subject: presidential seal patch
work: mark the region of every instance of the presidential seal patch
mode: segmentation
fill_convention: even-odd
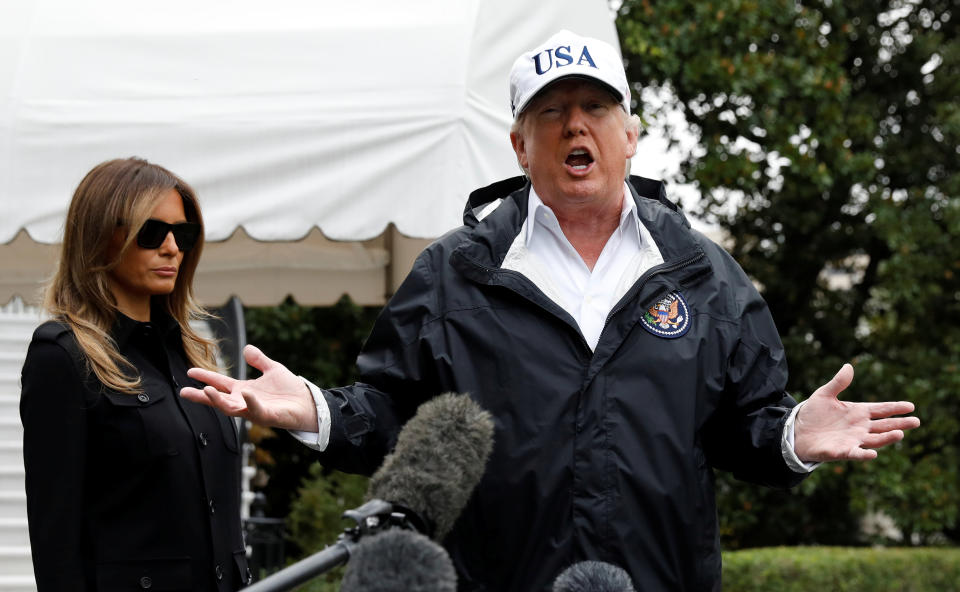
[[[641,322],[648,331],[660,337],[669,338],[677,338],[683,336],[688,330],[690,326],[690,317],[688,305],[685,300],[679,292],[672,292],[659,300],[644,313]]]

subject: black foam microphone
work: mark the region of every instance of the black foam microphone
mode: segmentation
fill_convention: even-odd
[[[626,571],[619,567],[601,561],[583,561],[572,565],[563,571],[554,581],[552,592],[635,592],[632,581]]]
[[[408,530],[393,528],[360,541],[352,553],[341,583],[340,592],[456,592],[457,580],[455,569],[446,551],[424,535]]]
[[[441,541],[449,532],[483,474],[487,460],[492,450],[494,429],[492,417],[467,395],[448,393],[434,398],[421,405],[414,416],[404,426],[398,435],[396,446],[371,479],[367,494],[369,501],[358,508],[345,512],[343,517],[355,520],[356,526],[346,530],[335,543],[307,558],[270,576],[248,588],[248,592],[272,592],[287,590],[347,561],[361,540],[390,528],[412,529]]]
[[[401,431],[394,449],[371,479],[368,490],[368,498],[388,500],[398,508],[412,512],[414,521],[418,518],[424,523],[418,530],[436,540],[442,540],[450,530],[482,476],[493,445],[493,424],[491,416],[468,396],[448,393],[424,403]]]

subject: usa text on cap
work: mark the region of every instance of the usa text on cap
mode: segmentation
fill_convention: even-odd
[[[609,88],[620,101],[626,112],[630,113],[630,93],[622,61],[618,51],[611,45],[598,39],[580,36],[568,30],[561,30],[539,46],[523,54],[514,62],[510,76],[511,109],[515,118],[521,113],[535,95],[549,84],[562,78],[573,77],[587,78],[599,82]]]

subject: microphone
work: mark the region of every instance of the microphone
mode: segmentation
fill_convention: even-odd
[[[408,530],[393,528],[360,541],[352,554],[340,586],[340,592],[456,592],[457,578],[451,559],[444,549],[424,535]]]
[[[361,540],[391,528],[414,530],[440,541],[449,532],[483,474],[487,460],[492,450],[494,427],[492,417],[466,394],[445,393],[424,403],[400,431],[395,447],[372,477],[367,492],[368,501],[358,508],[345,512],[343,517],[355,520],[356,526],[346,529],[334,544],[282,570],[247,588],[247,592],[275,592],[289,589],[347,561]]]
[[[380,468],[372,477],[368,489],[368,498],[388,500],[407,514],[412,521],[421,520],[417,530],[440,542],[449,532],[482,476],[493,445],[493,422],[491,416],[467,395],[446,393],[421,405],[416,414],[402,429],[393,452],[386,457]]]
[[[572,565],[563,571],[554,581],[552,592],[635,592],[632,581],[626,571],[619,567],[601,561],[583,561]]]

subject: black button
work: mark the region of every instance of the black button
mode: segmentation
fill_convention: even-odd
[[[149,402],[150,398],[147,394],[143,393],[142,393],[137,396],[138,400],[142,403],[146,403]]]
[[[247,567],[246,572],[246,584],[250,584],[253,582],[253,578],[252,573],[249,567]]]
[[[152,578],[145,576],[140,578],[139,582],[141,589],[148,589],[152,587]]]
[[[213,499],[209,500],[208,504],[210,511],[211,514],[215,513],[215,503]]]
[[[220,565],[218,563],[215,568],[215,572],[217,580],[222,580],[223,576],[223,571]]]
[[[198,435],[199,442],[202,447],[206,447],[208,444],[208,438],[206,433],[201,431]]]

